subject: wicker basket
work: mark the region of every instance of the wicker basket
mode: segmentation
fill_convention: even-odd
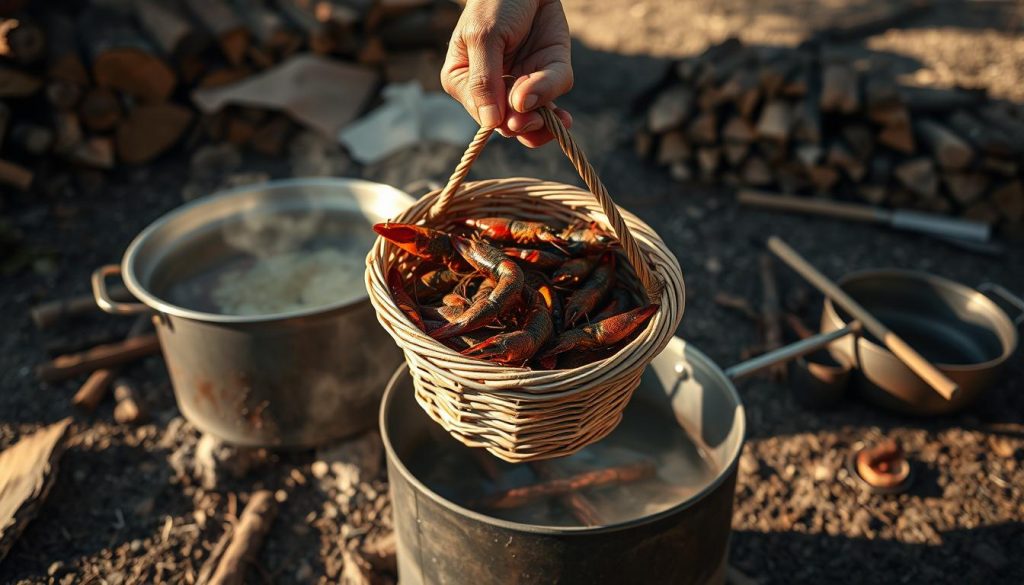
[[[427,195],[393,221],[443,226],[445,217],[473,217],[502,216],[562,223],[578,220],[595,221],[616,234],[631,266],[619,271],[619,277],[639,279],[652,302],[660,303],[660,309],[636,338],[611,357],[575,369],[542,371],[504,366],[463,356],[428,336],[407,319],[390,296],[385,276],[393,264],[406,262],[406,254],[380,237],[367,257],[366,286],[379,320],[405,354],[414,382],[417,400],[427,413],[456,439],[471,447],[482,447],[507,462],[522,462],[568,455],[606,436],[615,428],[647,365],[661,352],[673,335],[684,311],[684,280],[676,258],[652,229],[635,216],[616,207],[595,172],[561,122],[548,109],[540,109],[544,121],[591,191],[563,184],[523,178],[462,182],[492,132],[482,129],[473,140],[445,188]]]

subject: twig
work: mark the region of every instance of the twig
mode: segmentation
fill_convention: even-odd
[[[782,347],[783,341],[781,319],[781,311],[777,284],[773,268],[772,257],[766,253],[761,253],[759,260],[759,265],[762,288],[761,321],[763,344],[767,352]],[[787,371],[785,364],[777,364],[768,369],[773,378],[780,381],[785,379]]]
[[[89,377],[72,398],[72,405],[90,413],[96,408],[106,394],[108,388],[118,372],[118,368],[101,368],[91,373]],[[149,315],[141,315],[133,324],[127,335],[127,339],[137,338],[144,333],[150,321]]]
[[[159,342],[155,334],[150,334],[116,343],[98,346],[82,353],[60,356],[47,363],[37,366],[36,375],[40,380],[49,382],[62,380],[103,368],[114,366],[126,363],[157,353],[160,349]]]
[[[572,492],[561,496],[562,503],[570,510],[577,521],[586,526],[596,526],[604,524],[599,513],[587,497],[577,492]],[[556,473],[547,462],[534,462],[529,464],[534,473],[543,481],[552,481],[560,479],[560,475]]]
[[[714,303],[720,306],[737,311],[753,321],[760,322],[761,317],[753,308],[747,299],[739,296],[724,292],[717,292],[713,299]]]
[[[246,569],[249,563],[254,561],[273,522],[277,511],[277,504],[271,491],[261,490],[252,494],[249,502],[246,506],[238,523],[230,538],[230,542],[224,551],[209,581],[209,585],[240,585],[244,582]]]
[[[649,460],[628,465],[584,472],[573,476],[545,481],[531,485],[509,489],[478,500],[475,505],[481,507],[495,509],[515,508],[538,499],[563,495],[584,489],[614,484],[634,482],[653,476],[656,471],[655,466]]]

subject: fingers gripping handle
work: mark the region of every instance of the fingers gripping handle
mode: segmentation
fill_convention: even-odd
[[[548,107],[542,107],[537,110],[560,146],[600,205],[609,222],[611,229],[619,240],[627,257],[645,288],[650,302],[659,302],[664,285],[658,275],[652,271],[639,246],[630,232],[609,193],[583,152],[559,119]],[[493,132],[493,129],[481,128],[470,144],[435,204],[430,210],[429,217],[433,219],[445,213],[454,194],[459,188]]]

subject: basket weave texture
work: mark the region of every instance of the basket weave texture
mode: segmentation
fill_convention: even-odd
[[[523,178],[462,182],[492,132],[480,130],[444,189],[431,192],[392,221],[444,228],[447,218],[500,217],[542,221],[555,225],[594,221],[616,235],[631,266],[620,266],[617,277],[641,282],[650,300],[661,307],[638,335],[614,355],[593,363],[567,370],[535,370],[505,366],[463,356],[425,334],[409,320],[392,300],[385,277],[394,264],[405,270],[411,265],[407,254],[380,237],[367,257],[366,286],[379,320],[405,354],[413,379],[417,402],[444,430],[469,447],[482,447],[503,460],[515,463],[568,455],[608,435],[616,427],[646,367],[667,345],[682,318],[685,297],[682,271],[674,255],[651,228],[635,216],[616,207],[588,161],[559,120],[546,108],[539,109],[542,118],[591,191],[559,183]]]

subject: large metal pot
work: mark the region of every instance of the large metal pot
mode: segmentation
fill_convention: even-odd
[[[240,233],[244,240],[272,246],[302,245],[298,239],[331,230],[345,237],[367,231],[365,255],[373,241],[372,224],[393,217],[414,201],[409,195],[386,185],[351,179],[284,180],[228,191],[188,204],[165,215],[141,232],[126,250],[121,264],[99,268],[92,279],[97,303],[109,313],[126,314],[153,311],[158,315],[157,332],[181,413],[198,428],[231,443],[248,446],[309,447],[370,428],[387,379],[402,360],[401,353],[379,325],[365,292],[333,304],[256,316],[223,314],[183,307],[168,300],[168,288],[184,274],[193,274],[238,251]],[[119,274],[140,304],[113,301],[106,292],[105,278]],[[293,227],[286,231],[275,220],[282,217]]]
[[[946,400],[934,391],[888,350],[869,335],[856,338],[848,337],[829,346],[829,350],[838,360],[855,365],[855,379],[864,397],[877,405],[907,414],[928,415],[948,413],[965,407],[999,379],[1002,368],[1018,347],[1018,326],[1023,320],[1019,316],[1016,324],[999,305],[978,290],[931,274],[900,270],[874,270],[850,274],[837,283],[860,304],[899,335],[960,386],[960,392],[951,400]],[[826,298],[820,326],[823,332],[834,331],[847,325],[848,317]],[[982,285],[983,289],[998,293],[1003,299],[1024,311],[1024,302],[996,285]]]
[[[706,453],[715,470],[710,480],[690,498],[666,510],[628,522],[597,527],[566,527],[516,523],[481,514],[443,498],[412,473],[408,466],[417,448],[426,440],[455,441],[435,430],[436,426],[417,405],[407,367],[401,367],[392,378],[382,404],[380,422],[386,452],[398,542],[399,577],[403,585],[471,583],[477,585],[513,583],[608,584],[637,583],[723,583],[738,461],[745,433],[745,414],[738,394],[729,379],[708,357],[676,337],[644,373],[642,382],[624,415],[623,425],[638,414],[637,403],[673,411],[678,422]]]

